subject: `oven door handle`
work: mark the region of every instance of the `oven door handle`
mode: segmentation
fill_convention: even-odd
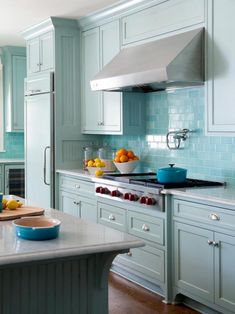
[[[47,169],[47,161],[46,154],[47,150],[50,150],[50,146],[46,146],[44,150],[44,167],[43,171],[44,175],[44,181],[45,185],[49,185],[48,186],[51,184],[46,181]]]

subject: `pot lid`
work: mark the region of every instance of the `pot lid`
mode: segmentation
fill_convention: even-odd
[[[174,164],[169,164],[169,167],[161,168],[158,170],[163,171],[173,172],[182,171],[187,171],[186,169],[178,167],[174,167]]]

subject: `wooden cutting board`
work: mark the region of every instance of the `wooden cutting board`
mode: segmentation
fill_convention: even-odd
[[[12,210],[6,209],[1,212],[0,213],[0,221],[6,220],[10,220],[26,216],[34,216],[41,215],[44,213],[44,209],[40,208],[23,205],[22,207],[15,210]]]

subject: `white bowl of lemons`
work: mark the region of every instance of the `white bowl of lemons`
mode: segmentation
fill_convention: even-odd
[[[87,169],[90,175],[99,177],[102,176],[104,171],[102,170],[104,169],[106,165],[105,164],[101,159],[97,158],[93,159],[95,160],[89,160],[87,165]]]

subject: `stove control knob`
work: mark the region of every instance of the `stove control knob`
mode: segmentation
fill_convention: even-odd
[[[103,194],[110,194],[110,190],[109,192],[108,188],[101,188],[100,193]]]
[[[150,197],[151,198],[147,198],[146,203],[148,205],[152,205],[156,204],[156,200],[155,199]]]
[[[96,193],[101,193],[101,191],[102,187],[100,186],[98,187],[96,187]]]
[[[118,197],[122,195],[120,191],[118,190],[114,190],[111,192],[111,196],[116,197]]]
[[[130,193],[129,196],[129,200],[132,201],[137,201],[138,199],[138,195]]]
[[[143,195],[140,199],[140,203],[142,204],[146,204],[146,197],[144,196]]]
[[[124,199],[129,200],[129,197],[130,193],[125,193],[124,195]]]

